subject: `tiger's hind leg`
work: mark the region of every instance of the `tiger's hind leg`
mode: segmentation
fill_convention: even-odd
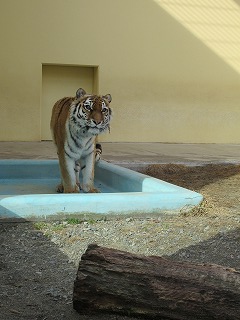
[[[81,167],[79,162],[77,160],[75,163],[75,167],[74,169],[76,177],[76,184],[77,184],[79,188],[81,188],[80,185],[80,179],[79,177],[80,173],[80,169]]]
[[[95,160],[96,162],[100,160],[101,158],[102,151],[102,147],[100,143],[96,143],[95,156]]]

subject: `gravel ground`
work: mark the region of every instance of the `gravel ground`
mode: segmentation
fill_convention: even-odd
[[[116,219],[108,221],[101,220],[97,221],[92,220],[77,224],[72,224],[72,221],[40,225],[41,230],[43,230],[45,236],[49,237],[68,258],[70,262],[77,266],[81,255],[83,254],[90,243],[97,243],[98,245],[146,255],[173,256],[199,262],[209,262],[226,265],[236,268],[240,266],[240,254],[239,247],[231,247],[232,254],[229,255],[229,249],[230,242],[239,226],[240,221],[240,217],[230,216],[212,216],[211,218],[203,216],[189,216],[185,217],[168,216],[157,218],[136,218]],[[199,246],[198,253],[195,252],[195,246]],[[39,224],[34,225],[39,227]]]
[[[151,217],[143,215],[137,218],[133,216],[129,217],[82,221],[75,218],[62,221],[13,224],[7,223],[0,225],[0,274],[1,278],[0,287],[0,319],[7,320],[23,319],[36,320],[58,319],[105,320],[129,320],[133,318],[112,315],[106,316],[83,316],[76,313],[72,308],[71,304],[73,283],[81,256],[91,242],[99,245],[141,254],[167,256],[172,259],[202,263],[206,262],[219,264],[240,270],[240,212],[239,208],[240,166],[236,165],[209,165],[202,167],[188,167],[180,165],[152,165],[144,169],[145,173],[202,193],[205,199],[201,205],[189,212],[182,211],[177,215],[162,215]]]

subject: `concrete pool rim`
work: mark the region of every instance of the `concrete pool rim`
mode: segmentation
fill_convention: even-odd
[[[9,219],[44,220],[50,218],[57,218],[70,215],[107,215],[138,214],[145,213],[149,214],[177,212],[183,208],[191,208],[200,204],[203,199],[201,194],[137,172],[100,160],[96,165],[96,180],[102,181],[111,188],[116,188],[116,191],[112,192],[89,194],[13,194],[0,194],[0,222]],[[0,160],[0,181],[4,188],[4,183],[19,179],[53,179],[53,181],[60,179],[59,175],[58,160],[41,160],[15,159],[13,160]]]

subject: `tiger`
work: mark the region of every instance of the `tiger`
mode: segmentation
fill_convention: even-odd
[[[59,100],[53,105],[50,125],[53,141],[57,149],[61,178],[61,183],[57,187],[57,192],[62,193],[77,193],[81,190],[86,193],[91,193],[100,192],[94,186],[94,174],[95,158],[98,159],[102,151],[101,146],[97,141],[98,135],[110,130],[110,123],[112,116],[112,109],[109,107],[112,100],[111,94],[103,95],[87,94],[84,89],[79,88],[76,93],[75,97],[66,97]],[[80,185],[79,176],[80,170],[82,174],[82,182]]]

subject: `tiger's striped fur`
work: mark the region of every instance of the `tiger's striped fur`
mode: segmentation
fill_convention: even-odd
[[[98,135],[110,129],[110,123],[112,112],[109,105],[112,99],[110,94],[103,96],[85,94],[87,93],[81,88],[77,90],[75,97],[66,97],[57,101],[53,107],[51,121],[50,125],[54,142],[57,148],[58,155],[61,174],[61,183],[58,187],[57,192],[74,193],[79,192],[79,187],[85,192],[99,192],[94,187],[94,168],[96,152],[96,140]],[[81,186],[79,180],[79,172],[81,170],[83,175]],[[98,146],[98,153],[101,153],[101,147]]]

